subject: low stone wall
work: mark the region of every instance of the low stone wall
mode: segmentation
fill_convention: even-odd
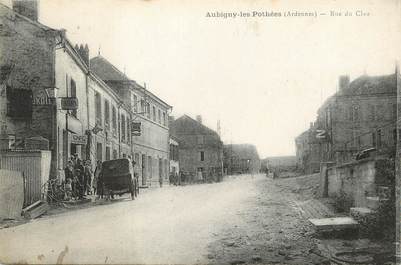
[[[366,198],[368,196],[372,196],[376,194],[376,167],[377,161],[373,159],[364,159],[366,160],[361,160],[351,163],[345,164],[327,169],[327,190],[328,196],[336,199],[341,198],[347,201],[345,208],[354,207],[367,207],[368,202]]]

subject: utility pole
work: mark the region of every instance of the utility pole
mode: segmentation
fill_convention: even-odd
[[[397,264],[401,258],[400,238],[401,234],[400,229],[401,228],[400,221],[401,223],[400,216],[400,212],[401,202],[400,197],[400,193],[401,161],[401,146],[400,141],[401,121],[401,79],[400,75],[398,62],[397,62],[395,71],[396,77],[397,99],[397,104],[396,102],[397,107],[396,132],[397,138],[395,160],[395,192],[396,214],[396,252]]]

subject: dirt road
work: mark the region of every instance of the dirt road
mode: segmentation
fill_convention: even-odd
[[[310,237],[310,228],[299,213],[291,199],[290,193],[279,187],[262,175],[231,178],[221,183],[178,187],[168,187],[147,192],[134,201],[126,200],[108,205],[95,207],[42,218],[20,226],[0,230],[0,262],[5,263],[131,263],[152,264],[163,263],[177,264],[210,263],[264,263],[313,264],[322,261],[319,257],[309,252],[314,246],[313,241]]]

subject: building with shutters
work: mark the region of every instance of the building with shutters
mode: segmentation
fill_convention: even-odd
[[[179,143],[179,159],[180,171],[186,175],[186,181],[203,181],[207,182],[218,181],[220,180],[223,172],[223,144],[218,133],[202,124],[202,120],[200,116],[195,120],[185,114],[184,116],[170,122],[170,130],[172,135],[178,139]]]
[[[33,137],[37,139],[42,137],[48,141],[52,156],[50,176],[63,178],[66,162],[73,154],[77,154],[82,159],[100,160],[104,160],[127,156],[132,156],[132,143],[130,135],[131,111],[123,102],[116,92],[93,73],[89,72],[89,50],[87,46],[73,46],[66,36],[65,30],[58,30],[50,28],[38,22],[38,7],[36,1],[21,1],[15,0],[12,9],[0,3],[0,44],[3,48],[0,63],[1,72],[0,77],[0,149],[27,149],[26,139]]]
[[[371,76],[363,75],[350,82],[349,76],[339,76],[339,91],[331,97],[319,108],[317,118],[309,129],[296,138],[297,161],[307,173],[315,172],[321,162],[332,162],[336,164],[346,163],[354,159],[361,151],[374,148],[376,156],[394,156],[397,134],[395,123],[397,114],[397,86],[395,74],[379,76]],[[324,138],[318,138],[318,130],[324,131]]]
[[[223,150],[224,158],[224,169],[227,174],[241,174],[258,173],[261,168],[261,162],[257,150],[255,146],[250,144],[229,144],[224,146],[224,152]]]
[[[102,56],[98,55],[90,60],[91,70],[106,84],[113,89],[122,100],[125,105],[127,105],[133,116],[132,121],[141,124],[141,132],[139,136],[133,135],[132,140],[133,156],[136,163],[135,169],[139,176],[139,182],[142,187],[150,187],[158,186],[162,183],[168,183],[169,167],[169,152],[170,148],[169,141],[169,135],[168,116],[172,107],[143,86],[128,77]]]

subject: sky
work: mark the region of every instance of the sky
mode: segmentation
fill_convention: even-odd
[[[215,130],[220,119],[223,143],[250,143],[256,146],[261,157],[295,154],[294,138],[308,128],[310,123],[315,120],[317,110],[324,100],[336,92],[339,75],[348,74],[352,80],[363,74],[373,75],[392,74],[401,49],[401,9],[398,0],[331,1],[301,0],[288,1],[275,0],[267,1],[249,0],[229,1],[127,0],[40,0],[39,22],[54,28],[67,30],[67,37],[74,43],[88,43],[92,57],[99,53],[137,82],[146,85],[154,93],[174,107],[171,115],[177,117],[186,114],[193,117],[201,114],[204,124]],[[249,13],[251,17],[209,17],[208,12],[238,13]],[[283,16],[288,12],[317,12],[317,17]],[[260,14],[264,12],[281,12],[281,17],[252,16],[254,11]],[[341,12],[341,16],[331,16],[329,11]],[[0,0],[10,6],[10,0]],[[347,11],[353,16],[344,16]],[[369,16],[355,16],[362,13]]]

